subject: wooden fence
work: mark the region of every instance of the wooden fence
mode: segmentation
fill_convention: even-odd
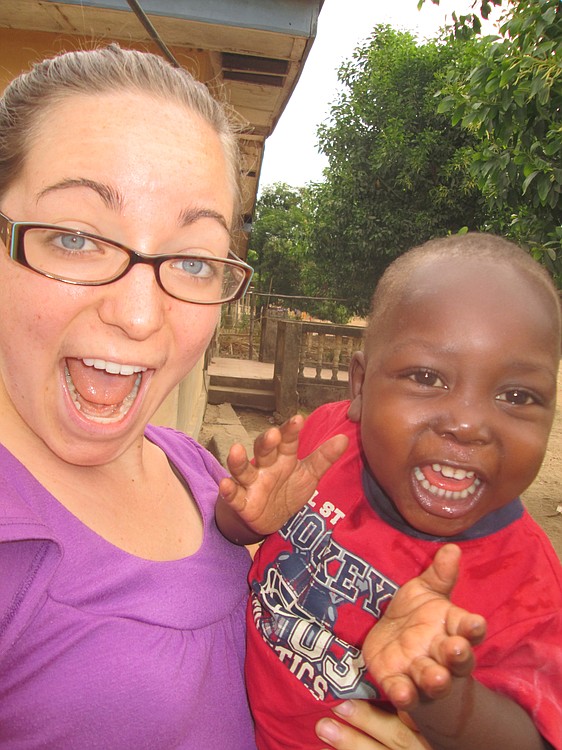
[[[347,373],[350,360],[354,351],[362,350],[364,328],[359,326],[343,326],[321,323],[278,320],[276,326],[276,340],[273,383],[275,395],[276,409],[283,417],[292,414],[299,408],[313,409],[324,403],[348,398],[349,388]]]

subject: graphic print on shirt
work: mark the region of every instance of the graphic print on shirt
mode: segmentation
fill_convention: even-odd
[[[256,628],[281,661],[319,701],[329,697],[336,699],[359,698],[376,699],[380,697],[378,690],[369,680],[360,649],[333,634],[340,607],[347,605],[358,607],[373,616],[373,624],[381,617],[381,610],[397,592],[398,586],[359,557],[343,547],[332,538],[334,525],[346,515],[331,503],[324,503],[315,511],[314,495],[310,502],[282,528],[279,534],[291,547],[290,551],[283,551],[265,568],[261,581],[252,582],[252,614]]]

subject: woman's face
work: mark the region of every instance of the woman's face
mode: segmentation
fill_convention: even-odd
[[[206,349],[218,320],[219,306],[205,306],[179,301],[167,295],[157,284],[152,267],[137,264],[119,281],[100,287],[74,286],[46,278],[17,264],[3,251],[0,255],[0,423],[3,435],[28,439],[35,434],[55,455],[74,465],[97,465],[109,462],[138,441],[148,420],[175,385],[190,371]],[[73,95],[44,113],[32,142],[22,172],[0,202],[0,210],[12,220],[42,222],[93,232],[147,254],[176,253],[195,247],[226,258],[233,207],[233,193],[221,144],[212,127],[186,108],[141,94],[122,92],[100,96]]]

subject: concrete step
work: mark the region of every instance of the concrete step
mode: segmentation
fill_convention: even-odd
[[[214,405],[228,403],[235,406],[246,407],[271,412],[275,411],[275,400],[273,388],[266,389],[253,387],[247,387],[239,385],[229,386],[218,385],[211,381],[208,392],[208,403]]]
[[[235,443],[241,443],[245,448],[249,457],[253,456],[253,440],[250,439],[246,430],[241,423],[231,404],[227,403],[216,405],[208,404],[206,409],[202,427],[199,436],[199,440],[217,459],[226,469],[227,465],[226,460],[231,446]]]
[[[210,374],[210,385],[225,388],[235,388],[239,387],[258,390],[273,391],[273,380],[269,378],[247,377],[242,377],[234,375],[220,375]]]

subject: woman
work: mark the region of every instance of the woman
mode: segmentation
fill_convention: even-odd
[[[0,105],[0,264],[0,480],[2,487],[0,534],[0,739],[5,748],[171,748],[247,750],[255,746],[243,683],[244,617],[248,555],[219,536],[212,515],[222,471],[214,459],[192,440],[172,430],[146,426],[159,405],[202,356],[218,321],[220,303],[242,295],[252,271],[229,253],[231,227],[236,218],[238,187],[236,140],[223,111],[202,85],[157,57],[112,47],[95,51],[69,53],[41,63],[8,86]],[[344,742],[374,742],[348,730]]]

